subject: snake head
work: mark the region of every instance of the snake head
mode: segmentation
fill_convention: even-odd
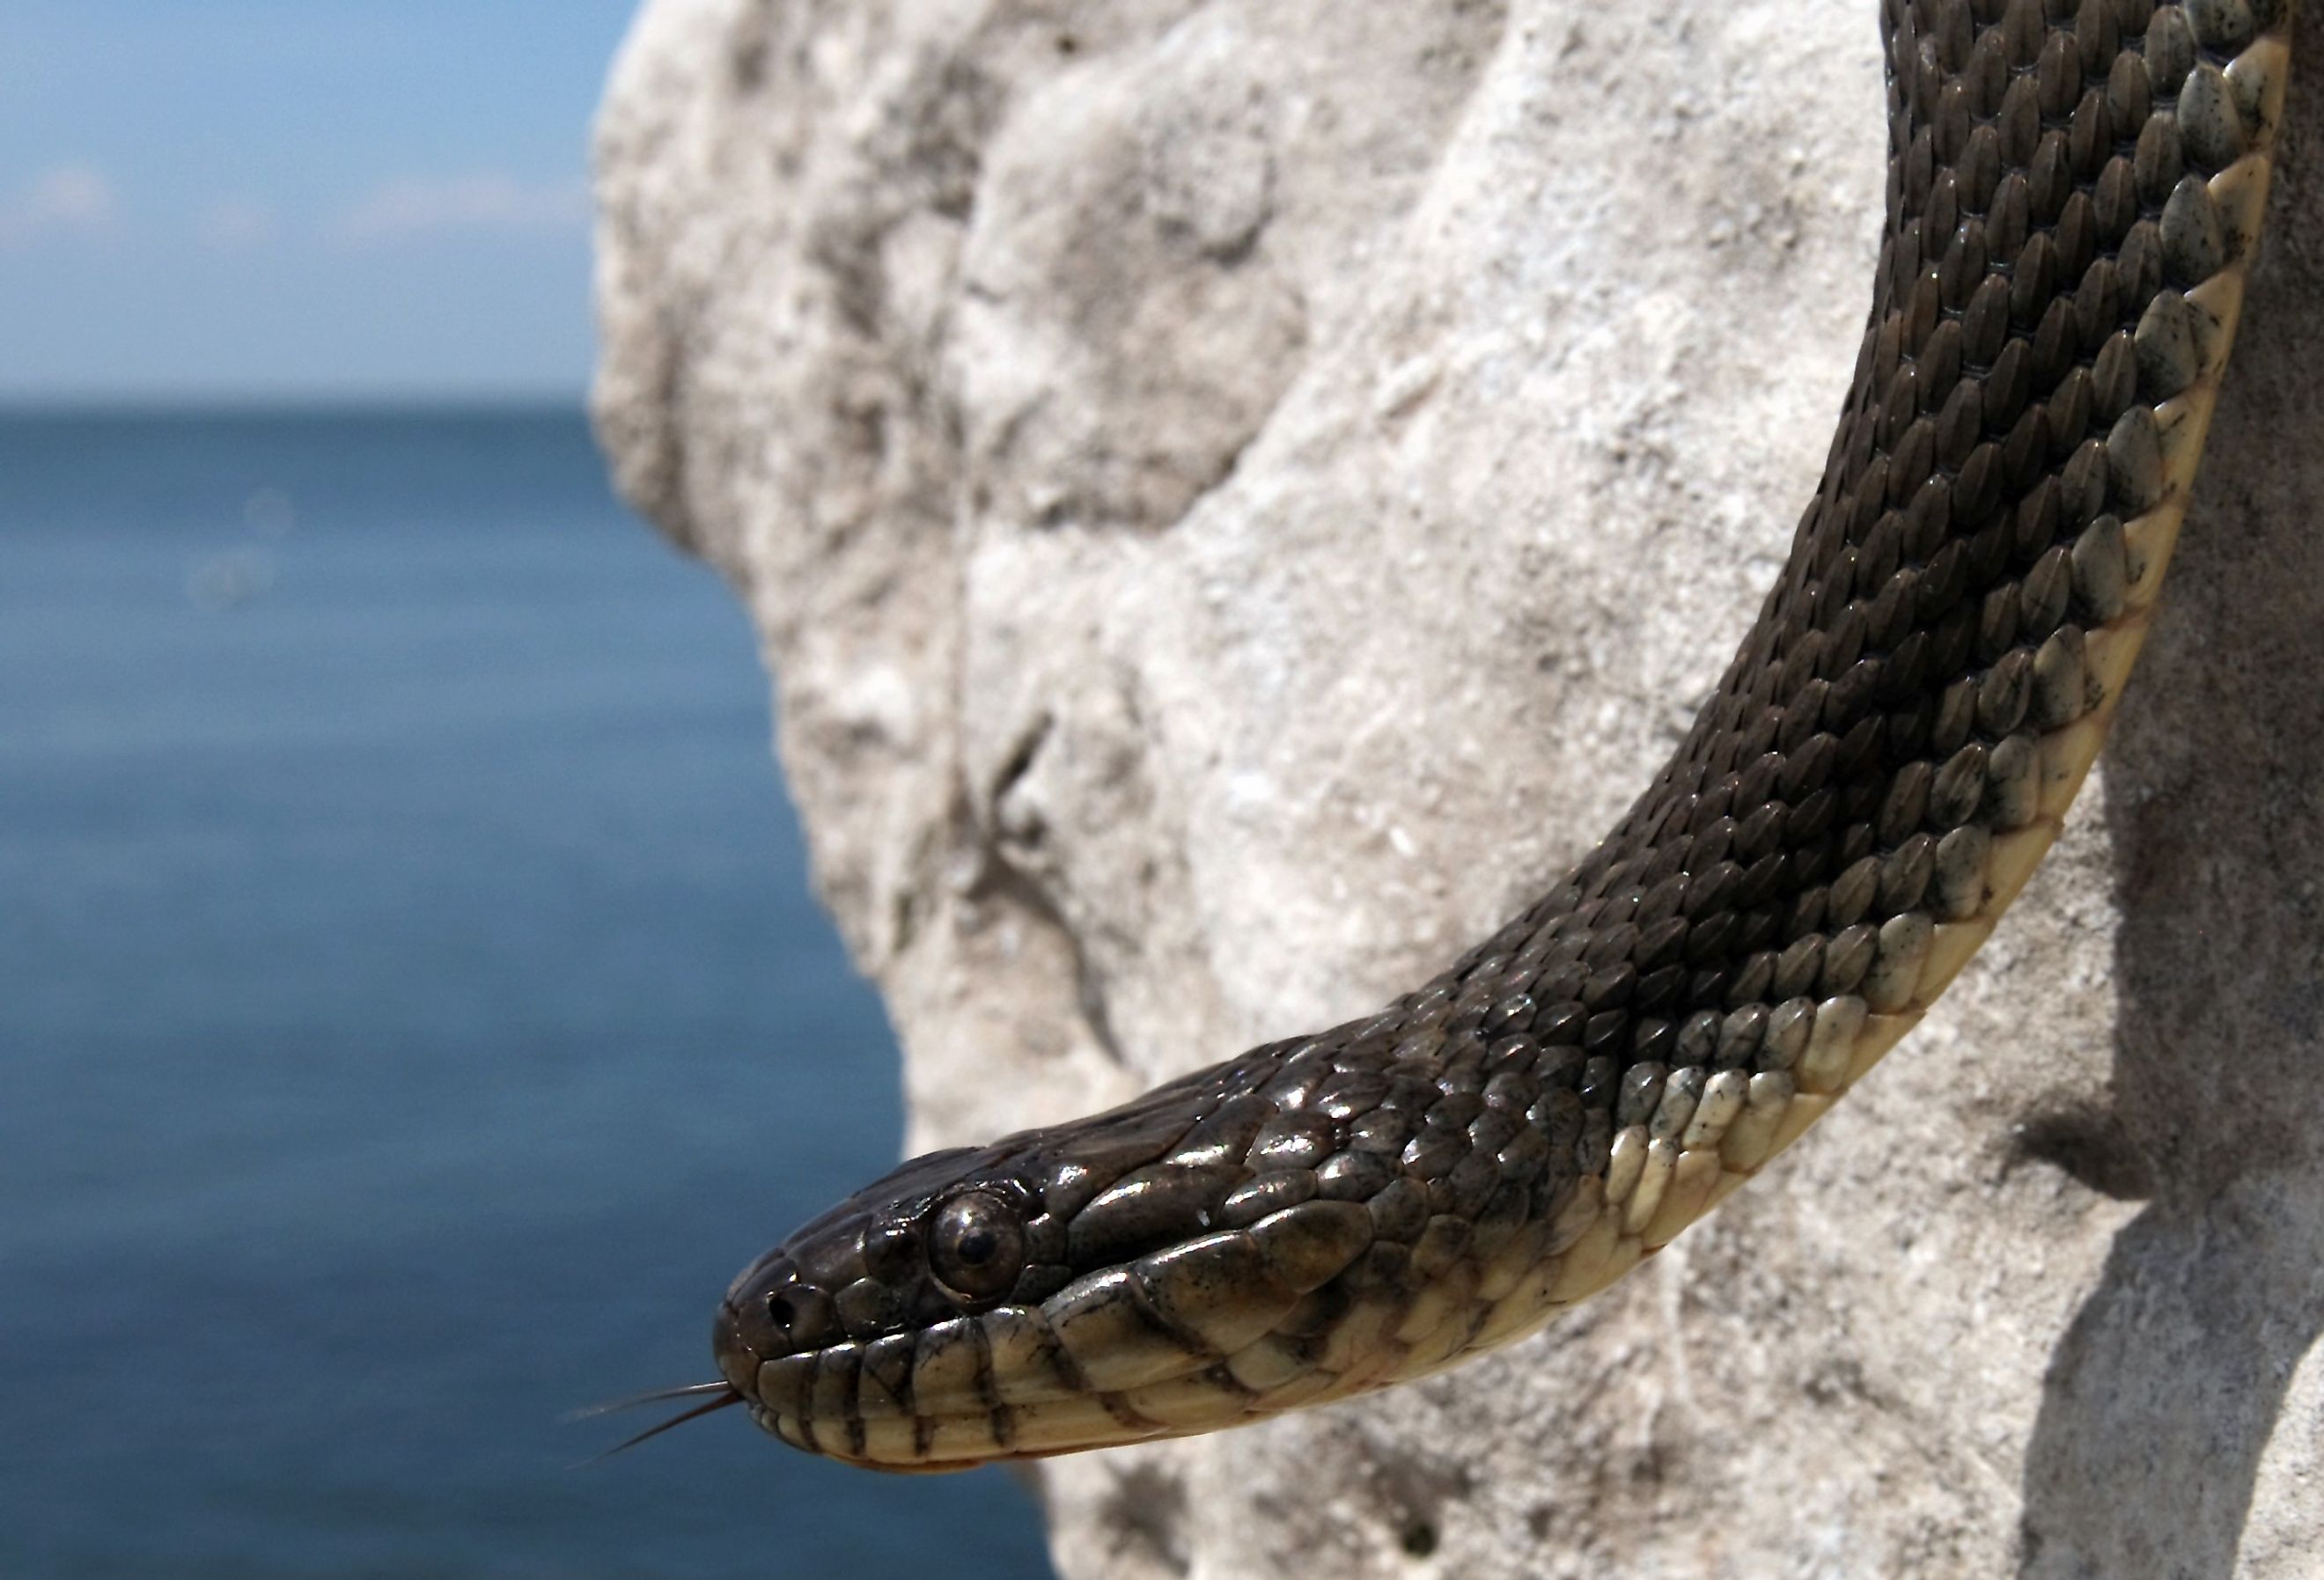
[[[760,1425],[799,1447],[873,1463],[870,1421],[911,1422],[948,1396],[939,1385],[947,1370],[979,1369],[980,1316],[1069,1280],[1056,1265],[1064,1250],[1064,1227],[1043,1210],[1040,1181],[1028,1169],[1024,1149],[1006,1143],[983,1149],[955,1149],[915,1159],[811,1221],[749,1268],[731,1286],[714,1319],[714,1353],[722,1375],[744,1399]]]
[[[1037,1190],[1006,1170],[998,1149],[956,1149],[917,1158],[810,1222],[746,1270],[731,1287],[716,1317],[714,1345],[722,1372],[741,1391],[752,1392],[758,1366],[784,1357],[815,1354],[844,1343],[869,1343],[990,1308],[1012,1293],[1023,1274],[1039,1213]]]
[[[1173,1085],[1106,1114],[911,1161],[808,1223],[737,1279],[717,1311],[713,1344],[721,1372],[762,1428],[800,1448],[881,1468],[927,1471],[1105,1446],[1250,1419],[1336,1390],[1372,1384],[1330,1348],[1330,1334],[1363,1302],[1360,1263],[1384,1227],[1408,1238],[1427,1214],[1367,1208],[1397,1171],[1377,1158],[1326,1162],[1348,1146],[1346,1119],[1307,1109],[1331,1064],[1320,1051],[1287,1064],[1281,1049],[1266,1049]]]

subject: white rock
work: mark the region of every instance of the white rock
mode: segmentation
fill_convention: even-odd
[[[1870,0],[1685,0],[1639,7],[1484,0],[652,0],[618,61],[600,126],[600,427],[622,489],[749,599],[779,681],[781,744],[826,900],[905,1039],[915,1148],[1069,1116],[1270,1038],[1365,1011],[1490,928],[1611,823],[1724,665],[1814,480],[1865,310],[1881,184],[1880,69]],[[2324,356],[2324,204],[2315,203],[2315,74],[2297,81],[2274,226],[2171,602],[2104,770],[2050,866],[1941,1012],[1785,1163],[1610,1296],[1500,1357],[1414,1389],[1218,1437],[1049,1463],[1039,1471],[1067,1576],[2302,1575],[2324,1546],[2324,1367],[2310,1354],[2324,1311],[2324,487],[2313,368]]]

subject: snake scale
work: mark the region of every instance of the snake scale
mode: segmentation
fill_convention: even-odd
[[[1905,1035],[1987,935],[2052,843],[2114,716],[2182,520],[2257,240],[2289,69],[2290,0],[1882,0],[1889,123],[1886,216],[1868,323],[1821,479],[1755,624],[1683,741],[1619,824],[1562,882],[1433,980],[1364,1020],[1260,1047],[1101,1115],[912,1160],[814,1220],[740,1276],[717,1310],[706,1410],[736,1404],[792,1446],[881,1469],[938,1470],[1227,1428],[1425,1375],[1522,1336],[1624,1275],[1767,1165]]]

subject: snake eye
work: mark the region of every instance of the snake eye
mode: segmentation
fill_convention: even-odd
[[[936,1214],[928,1234],[930,1269],[948,1292],[970,1302],[994,1299],[1013,1287],[1025,1261],[1024,1231],[1012,1207],[991,1192],[972,1189],[952,1198]]]

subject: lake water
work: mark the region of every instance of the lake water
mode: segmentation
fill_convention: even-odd
[[[707,1376],[709,1312],[732,1274],[803,1217],[893,1161],[900,1134],[896,1052],[880,1011],[808,895],[798,835],[770,756],[766,692],[745,619],[713,575],[672,553],[615,504],[577,413],[0,418],[0,1577],[1047,1575],[1033,1503],[1006,1474],[894,1480],[807,1459],[725,1413],[586,1469],[625,1422],[561,1423],[576,1405]]]

